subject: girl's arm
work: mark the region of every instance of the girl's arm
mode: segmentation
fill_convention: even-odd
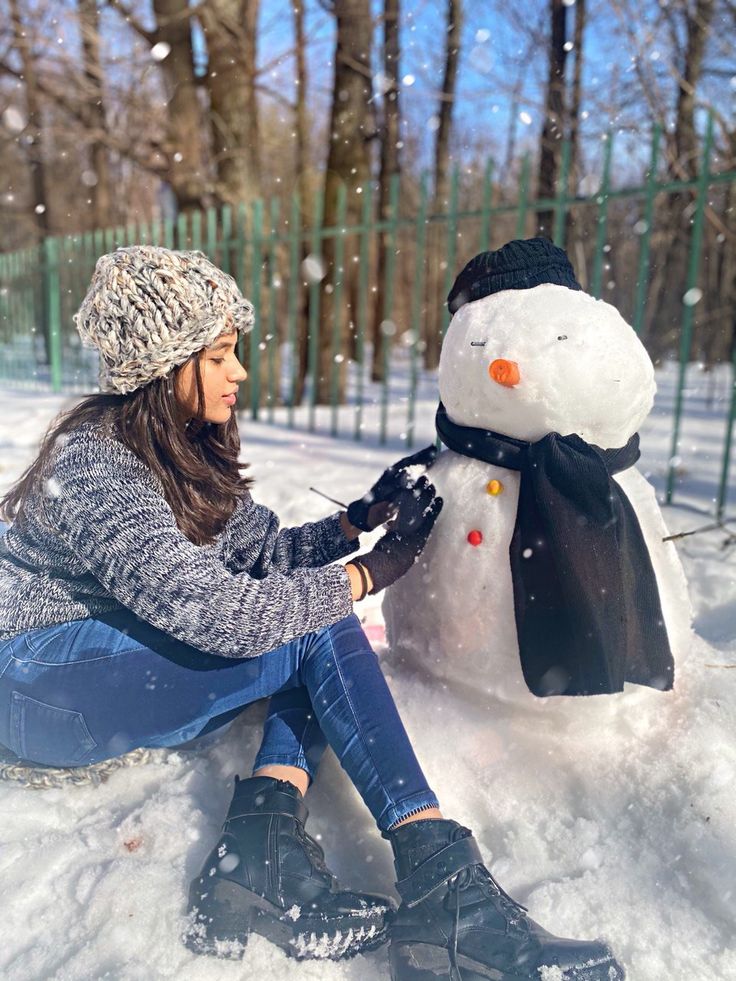
[[[146,621],[182,641],[207,652],[228,657],[250,657],[269,651],[292,639],[340,620],[352,612],[352,590],[349,574],[341,564],[322,569],[296,569],[287,574],[275,569],[263,580],[245,573],[233,574],[222,563],[213,548],[195,546],[179,531],[170,508],[151,480],[150,472],[133,454],[114,440],[97,441],[92,452],[82,443],[70,441],[57,458],[54,493],[45,498],[47,517],[59,536],[112,596]]]
[[[327,565],[358,550],[358,529],[352,528],[343,511],[315,522],[309,522],[297,527],[281,529],[278,516],[264,506],[255,503],[249,495],[239,501],[235,512],[228,522],[223,534],[224,562],[232,572],[249,571],[260,579],[274,570],[287,571],[302,568],[315,568]]]

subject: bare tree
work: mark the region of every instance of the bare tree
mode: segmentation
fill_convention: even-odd
[[[339,197],[342,189],[346,202],[345,218],[347,225],[358,224],[361,208],[360,188],[370,179],[370,143],[374,129],[370,106],[372,91],[372,81],[370,60],[372,41],[372,24],[369,0],[334,0],[333,9],[337,24],[328,154],[324,190],[324,226],[335,229],[339,219]],[[357,313],[357,272],[353,263],[338,269],[335,260],[335,237],[329,236],[325,241],[323,256],[326,272],[321,291],[321,322],[323,326],[319,339],[319,360],[317,384],[317,401],[324,402],[330,401],[333,373],[337,374],[339,398],[343,397],[345,380],[344,361],[335,367],[334,355],[344,359],[345,325],[340,311],[335,311],[341,347],[333,354],[332,335],[334,290],[338,283],[342,284],[347,303],[347,320],[354,325]]]
[[[195,9],[189,6],[188,0],[152,0],[156,24],[153,29],[147,29],[122,0],[108,0],[109,5],[121,13],[128,25],[147,41],[155,58],[160,64],[166,87],[167,105],[166,134],[162,149],[166,158],[166,171],[180,211],[186,211],[202,207],[210,198],[211,182],[208,178],[206,163],[207,142],[204,117],[198,95],[198,85],[194,70],[192,38],[192,19]]]
[[[380,133],[380,161],[378,203],[379,221],[386,221],[390,215],[390,193],[392,182],[400,176],[399,133],[400,129],[399,82],[400,48],[399,32],[400,22],[400,0],[384,0],[383,21],[384,34],[383,45],[383,67],[382,82],[383,94]],[[389,238],[386,231],[380,231],[378,241],[375,302],[372,334],[373,346],[372,377],[374,381],[384,379],[384,345],[388,343],[383,328],[385,300],[385,278],[388,261]]]
[[[300,224],[303,231],[311,224],[312,213],[310,194],[308,159],[309,140],[307,104],[308,77],[307,73],[304,0],[293,0],[292,4],[294,28],[295,58],[295,95],[294,112],[295,134],[295,151],[294,162],[296,178],[296,186],[300,212]],[[305,283],[301,277],[296,306],[297,310],[296,351],[291,355],[297,358],[293,399],[296,405],[302,401],[308,365],[308,298],[304,289]],[[300,270],[308,253],[306,243],[303,238],[300,247]]]
[[[256,96],[257,24],[259,0],[209,0],[202,6],[200,17],[207,41],[208,67],[206,82],[209,94],[212,137],[212,153],[216,169],[215,193],[218,200],[229,203],[250,202],[260,194],[260,178],[258,105]]]
[[[586,22],[586,0],[576,0],[573,42],[574,58],[574,68],[569,100],[569,114],[570,164],[568,186],[567,190],[576,189],[581,171],[580,127],[580,117],[582,97],[582,71],[584,60],[584,34]],[[574,226],[574,216],[572,211],[568,211],[567,218],[567,231],[566,240],[569,240],[570,234]]]
[[[699,141],[695,126],[695,112],[697,87],[701,79],[704,55],[713,17],[715,4],[714,0],[696,0],[692,8],[684,1],[677,10],[666,11],[673,34],[680,25],[684,36],[684,45],[678,60],[676,112],[674,130],[668,138],[668,168],[674,179],[687,179],[697,176],[699,169]],[[682,289],[670,289],[670,283],[684,284],[686,279],[691,226],[692,195],[684,192],[671,195],[668,199],[666,221],[668,243],[661,261],[661,270],[666,270],[666,276],[658,277],[650,307],[658,322],[657,344],[667,347],[673,345],[680,329]]]
[[[462,0],[448,0],[447,9],[447,22],[443,79],[438,108],[438,122],[434,153],[434,195],[433,205],[435,210],[446,208],[448,203],[449,181],[449,151],[453,112],[456,95],[457,74],[460,54],[463,12]]]
[[[437,118],[437,134],[434,149],[434,185],[432,203],[432,212],[437,214],[447,211],[449,191],[450,141],[453,111],[456,95],[457,74],[460,54],[463,11],[462,0],[448,0],[447,9],[443,80],[440,94]],[[442,250],[440,237],[436,233],[432,238],[430,253],[434,260],[428,278],[430,286],[428,315],[425,321],[425,366],[432,369],[438,366],[441,341],[439,304],[442,279],[440,257]]]
[[[83,53],[83,74],[85,86],[85,109],[88,122],[91,170],[94,178],[92,189],[92,217],[93,227],[100,228],[113,223],[107,136],[108,129],[106,121],[103,82],[103,71],[100,56],[99,12],[96,0],[77,0],[77,6]]]
[[[567,7],[564,0],[550,0],[551,26],[549,48],[549,70],[546,90],[544,123],[541,136],[538,181],[538,197],[551,198],[555,193],[560,161],[560,151],[565,131],[565,65],[567,52],[566,45],[566,21]],[[537,212],[537,234],[552,237],[554,213],[550,208]]]
[[[30,173],[32,200],[39,239],[49,234],[51,227],[51,218],[49,210],[48,179],[45,168],[43,138],[44,131],[36,65],[32,54],[30,35],[25,26],[20,7],[19,0],[9,0],[13,35],[13,44],[19,56],[21,64],[21,73],[24,83],[27,114],[26,139],[28,164]]]

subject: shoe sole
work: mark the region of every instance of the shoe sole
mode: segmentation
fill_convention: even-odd
[[[392,943],[389,950],[389,958],[392,981],[457,981],[457,975],[453,973],[448,950],[444,947],[423,943],[403,944]],[[456,958],[462,981],[525,981],[530,978],[538,981],[540,971],[536,968],[533,975],[512,973],[488,966],[459,953]],[[618,963],[610,961],[570,968],[560,975],[560,981],[625,981],[625,973]]]
[[[242,958],[250,935],[254,933],[265,938],[296,959],[315,959],[338,960],[376,949],[389,940],[385,917],[390,909],[359,910],[335,919],[322,915],[318,917],[303,916],[297,906],[286,912],[264,898],[231,881],[217,878],[205,894],[195,879],[191,886],[189,899],[190,921],[182,938],[186,946],[194,952],[232,959]]]

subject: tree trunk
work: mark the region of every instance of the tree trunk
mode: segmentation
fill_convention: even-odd
[[[307,105],[307,90],[308,84],[303,0],[293,0],[292,5],[294,21],[295,61],[295,164],[296,186],[299,202],[302,234],[310,227],[312,214],[308,173],[308,155],[309,139]],[[298,294],[296,306],[297,325],[295,341],[296,349],[290,356],[297,359],[294,398],[294,404],[300,404],[303,398],[308,364],[308,300],[301,265],[309,252],[304,237],[300,246],[300,265]]]
[[[334,9],[337,20],[337,28],[329,146],[325,183],[324,226],[334,228],[338,222],[338,189],[343,187],[346,195],[346,225],[356,224],[360,221],[361,197],[357,190],[370,179],[370,161],[369,142],[373,130],[370,110],[372,21],[369,0],[335,0]],[[320,292],[320,330],[317,388],[317,402],[328,403],[331,397],[334,356],[342,356],[343,360],[337,365],[338,399],[344,400],[346,337],[342,311],[334,311],[334,287],[342,281],[349,321],[355,324],[357,309],[357,267],[352,261],[339,270],[335,264],[335,236],[325,238],[323,256],[326,272]],[[332,349],[333,317],[338,316],[339,342],[334,353]]]
[[[736,182],[731,182],[725,192],[724,208],[721,217],[725,233],[725,239],[718,271],[718,287],[716,292],[719,315],[715,320],[710,337],[706,339],[705,350],[706,364],[712,364],[731,359],[736,342]],[[736,129],[728,133],[729,160],[724,162],[724,168],[733,169],[736,165]]]
[[[20,57],[24,82],[27,114],[27,124],[25,132],[27,149],[27,158],[30,174],[31,192],[39,241],[51,233],[51,218],[47,190],[47,176],[44,163],[42,126],[43,125],[35,65],[31,50],[31,43],[28,32],[24,25],[18,0],[9,0],[11,18],[13,29],[13,44]]]
[[[435,214],[447,212],[449,188],[449,151],[453,109],[455,100],[457,71],[460,52],[463,10],[461,0],[448,0],[444,72],[438,111],[438,125],[434,153],[434,191],[431,211]],[[444,250],[443,226],[436,225],[430,238],[430,255],[434,260],[428,273],[429,291],[429,302],[428,315],[425,321],[425,368],[434,369],[439,363],[439,355],[441,344],[441,307],[445,300],[441,293],[443,277],[440,258]]]
[[[198,97],[197,85],[194,73],[190,18],[188,0],[152,0],[157,24],[155,35],[156,43],[168,44],[170,50],[160,63],[166,83],[168,98],[168,123],[167,146],[170,162],[171,184],[180,211],[200,209],[208,197],[208,183],[205,171],[205,132],[204,121]]]
[[[260,195],[259,129],[256,91],[257,23],[259,0],[211,0],[203,6],[200,16],[207,43],[208,67],[206,82],[210,100],[212,149],[216,171],[215,193],[219,201],[234,205],[244,201],[248,203]]]
[[[105,137],[107,133],[103,87],[103,72],[100,55],[99,13],[96,0],[78,0],[78,12],[82,42],[87,117],[90,136],[90,162],[96,181],[91,190],[93,203],[92,207],[93,227],[100,228],[113,224],[109,161]]]
[[[684,62],[678,75],[675,129],[668,147],[669,153],[668,168],[672,177],[681,180],[696,178],[699,170],[699,142],[694,119],[697,87],[701,78],[703,57],[713,17],[715,4],[714,0],[696,0],[694,11],[684,7],[686,43]],[[685,290],[691,229],[693,198],[691,193],[683,192],[670,195],[665,221],[668,231],[662,263],[667,275],[662,278],[660,288],[653,298],[654,322],[658,328],[657,334],[652,337],[654,355],[676,349],[682,317],[682,297]]]
[[[563,0],[550,0],[551,32],[549,54],[549,69],[545,100],[545,118],[541,136],[538,187],[538,198],[551,198],[555,195],[560,156],[560,150],[565,128],[565,102],[566,20],[567,8]],[[551,238],[553,233],[554,212],[550,209],[537,212],[537,234]]]
[[[575,57],[569,107],[570,165],[567,192],[576,194],[581,168],[581,158],[579,132],[580,110],[582,95],[583,44],[586,19],[585,0],[576,0],[575,7],[574,34],[573,41]],[[575,214],[569,209],[566,218],[566,227],[565,244],[570,243],[575,224]]]
[[[27,159],[29,170],[32,200],[37,233],[37,242],[40,246],[45,237],[51,234],[51,220],[47,190],[47,175],[44,162],[42,131],[42,117],[35,66],[32,54],[29,34],[24,25],[18,0],[9,0],[13,35],[13,44],[20,57],[25,88],[27,119],[25,134],[27,138]],[[40,314],[43,331],[44,352],[46,364],[51,365],[51,353],[46,289],[44,280],[40,293]]]
[[[399,134],[400,128],[399,84],[400,44],[399,36],[400,16],[400,0],[384,0],[383,78],[384,82],[378,203],[378,220],[385,221],[390,217],[390,190],[392,179],[400,174]],[[384,344],[389,343],[382,329],[385,303],[385,275],[388,262],[388,234],[384,231],[379,233],[376,281],[375,305],[372,329],[373,348],[372,379],[378,382],[384,380]]]

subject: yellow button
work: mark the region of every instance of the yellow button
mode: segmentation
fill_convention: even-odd
[[[496,496],[502,493],[504,489],[503,483],[496,479],[492,479],[487,483],[486,487],[487,493],[493,496]]]

